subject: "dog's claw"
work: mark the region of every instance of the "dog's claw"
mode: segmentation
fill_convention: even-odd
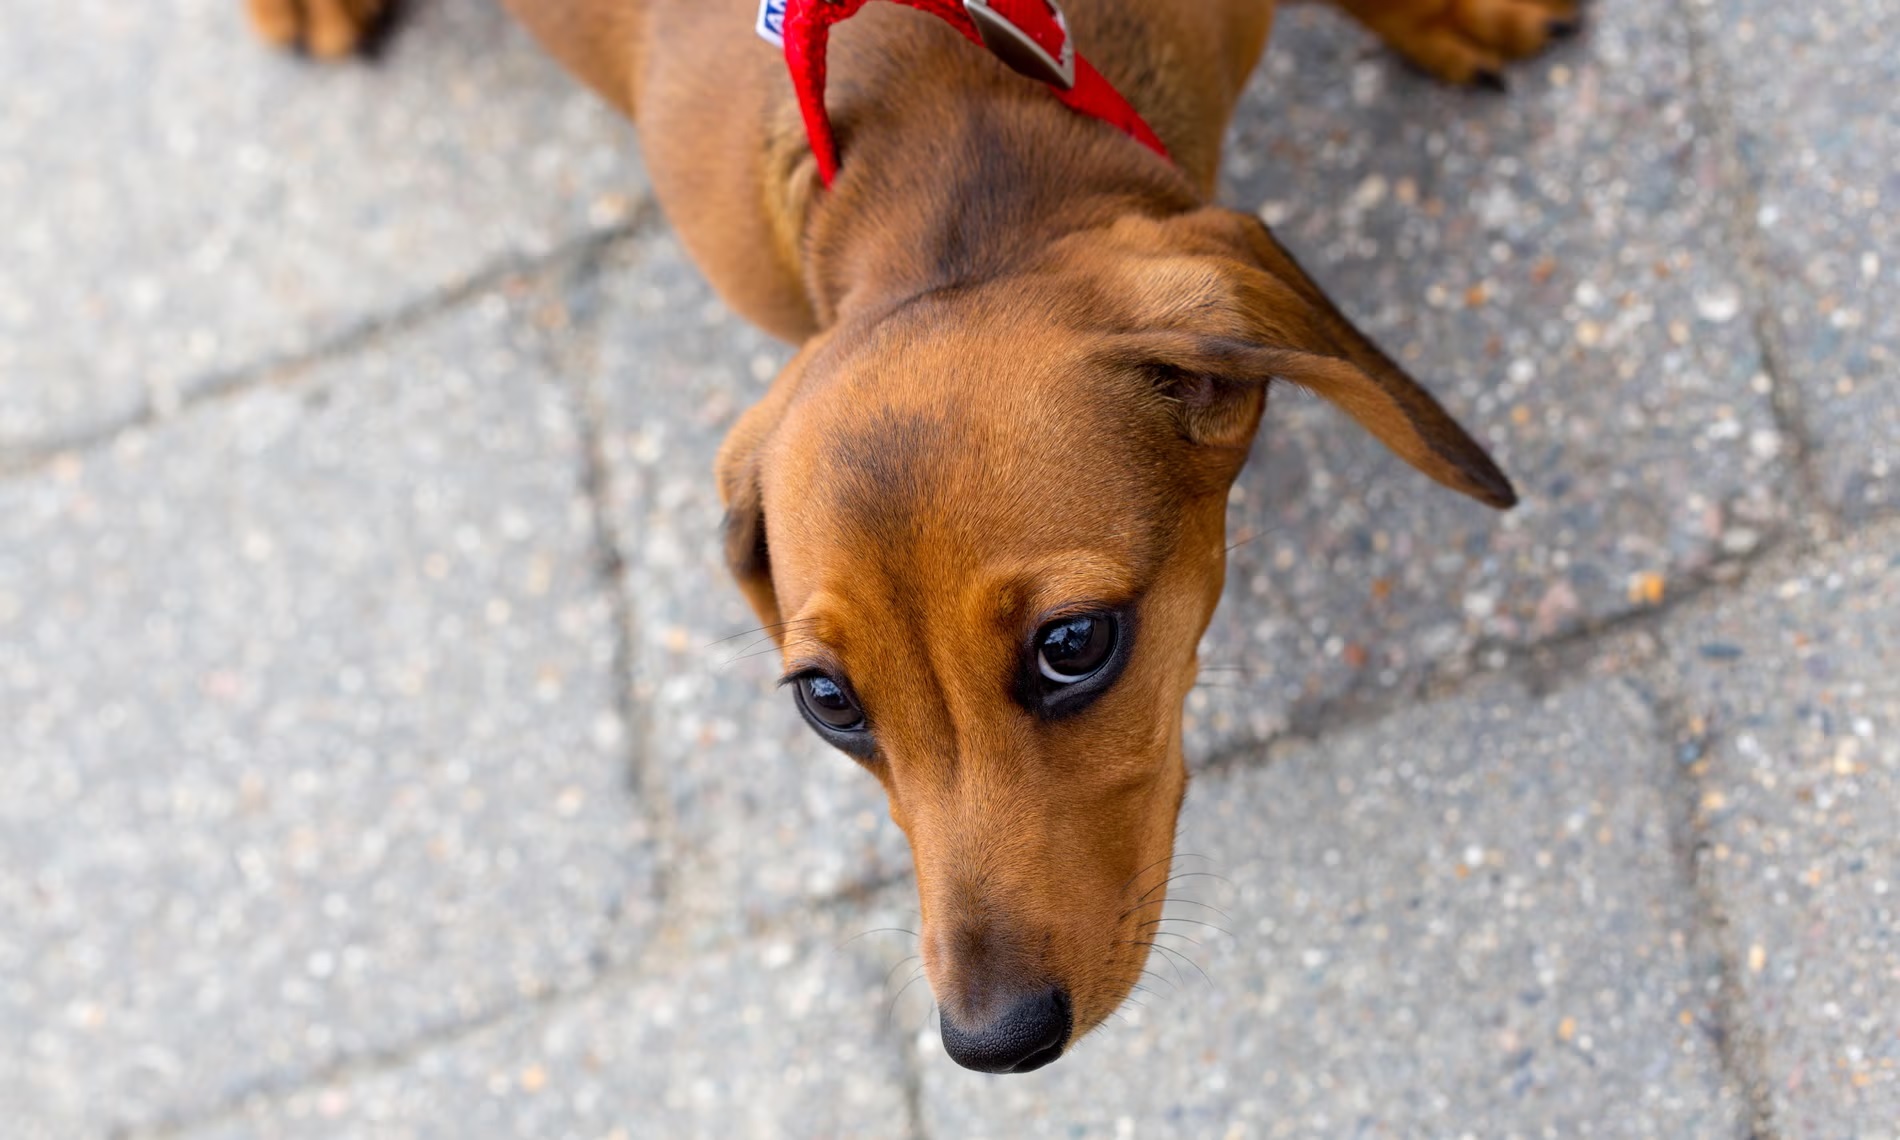
[[[1506,93],[1508,89],[1508,83],[1504,75],[1498,71],[1483,68],[1475,73],[1472,82],[1474,86],[1482,89],[1499,93]]]
[[[1581,22],[1574,19],[1556,19],[1549,21],[1546,25],[1547,36],[1552,40],[1563,40],[1571,38],[1581,30]]]

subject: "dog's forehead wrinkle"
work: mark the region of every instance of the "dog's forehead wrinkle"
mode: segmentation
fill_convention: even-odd
[[[829,523],[852,527],[878,548],[939,542],[947,556],[962,550],[997,551],[1001,543],[1029,552],[1089,531],[1092,542],[1113,542],[1131,536],[1131,518],[1164,522],[1167,511],[1157,511],[1173,482],[1165,457],[1143,455],[1144,407],[1091,409],[1085,417],[1057,409],[989,409],[982,415],[936,403],[919,406],[884,406],[864,413],[858,423],[826,423],[817,445],[820,461],[810,464],[799,498],[821,505]],[[1103,498],[1128,502],[1128,511],[1106,516],[1093,506]]]
[[[945,413],[932,407],[876,406],[855,422],[827,424],[824,431],[821,481],[825,484],[824,497],[841,516],[840,521],[850,523],[888,544],[912,534],[934,484],[951,475],[959,462],[954,454],[956,433]]]

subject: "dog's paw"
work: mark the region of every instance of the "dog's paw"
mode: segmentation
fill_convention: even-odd
[[[1402,3],[1353,0],[1345,5],[1397,52],[1431,75],[1451,84],[1503,89],[1505,64],[1537,54],[1553,41],[1572,34],[1579,24],[1576,0],[1416,0]]]
[[[363,46],[385,16],[391,0],[245,0],[253,28],[267,43],[288,48],[300,47],[316,57],[333,59],[349,55]]]

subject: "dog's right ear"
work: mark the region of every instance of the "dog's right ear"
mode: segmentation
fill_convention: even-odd
[[[1180,271],[1181,259],[1147,273],[1168,302],[1144,333],[1122,338],[1113,350],[1123,357],[1144,356],[1162,369],[1165,393],[1174,401],[1185,434],[1197,441],[1243,450],[1251,439],[1269,382],[1284,382],[1308,390],[1343,412],[1413,467],[1442,484],[1498,509],[1514,506],[1517,493],[1489,455],[1424,388],[1351,323],[1258,218],[1221,207],[1208,207],[1159,224],[1176,252],[1192,255],[1187,263],[1204,267],[1200,279]],[[1208,289],[1208,275],[1221,283]],[[1178,279],[1186,287],[1169,292]]]
[[[761,481],[761,453],[779,418],[782,401],[775,392],[743,414],[724,440],[715,463],[716,478],[726,511],[724,525],[724,555],[729,569],[763,625],[778,639],[781,616],[772,577]]]

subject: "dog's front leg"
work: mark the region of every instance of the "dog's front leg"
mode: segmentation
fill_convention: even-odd
[[[1332,0],[1379,36],[1393,49],[1430,74],[1448,83],[1502,88],[1504,64],[1536,54],[1576,27],[1577,6],[1574,0]]]

